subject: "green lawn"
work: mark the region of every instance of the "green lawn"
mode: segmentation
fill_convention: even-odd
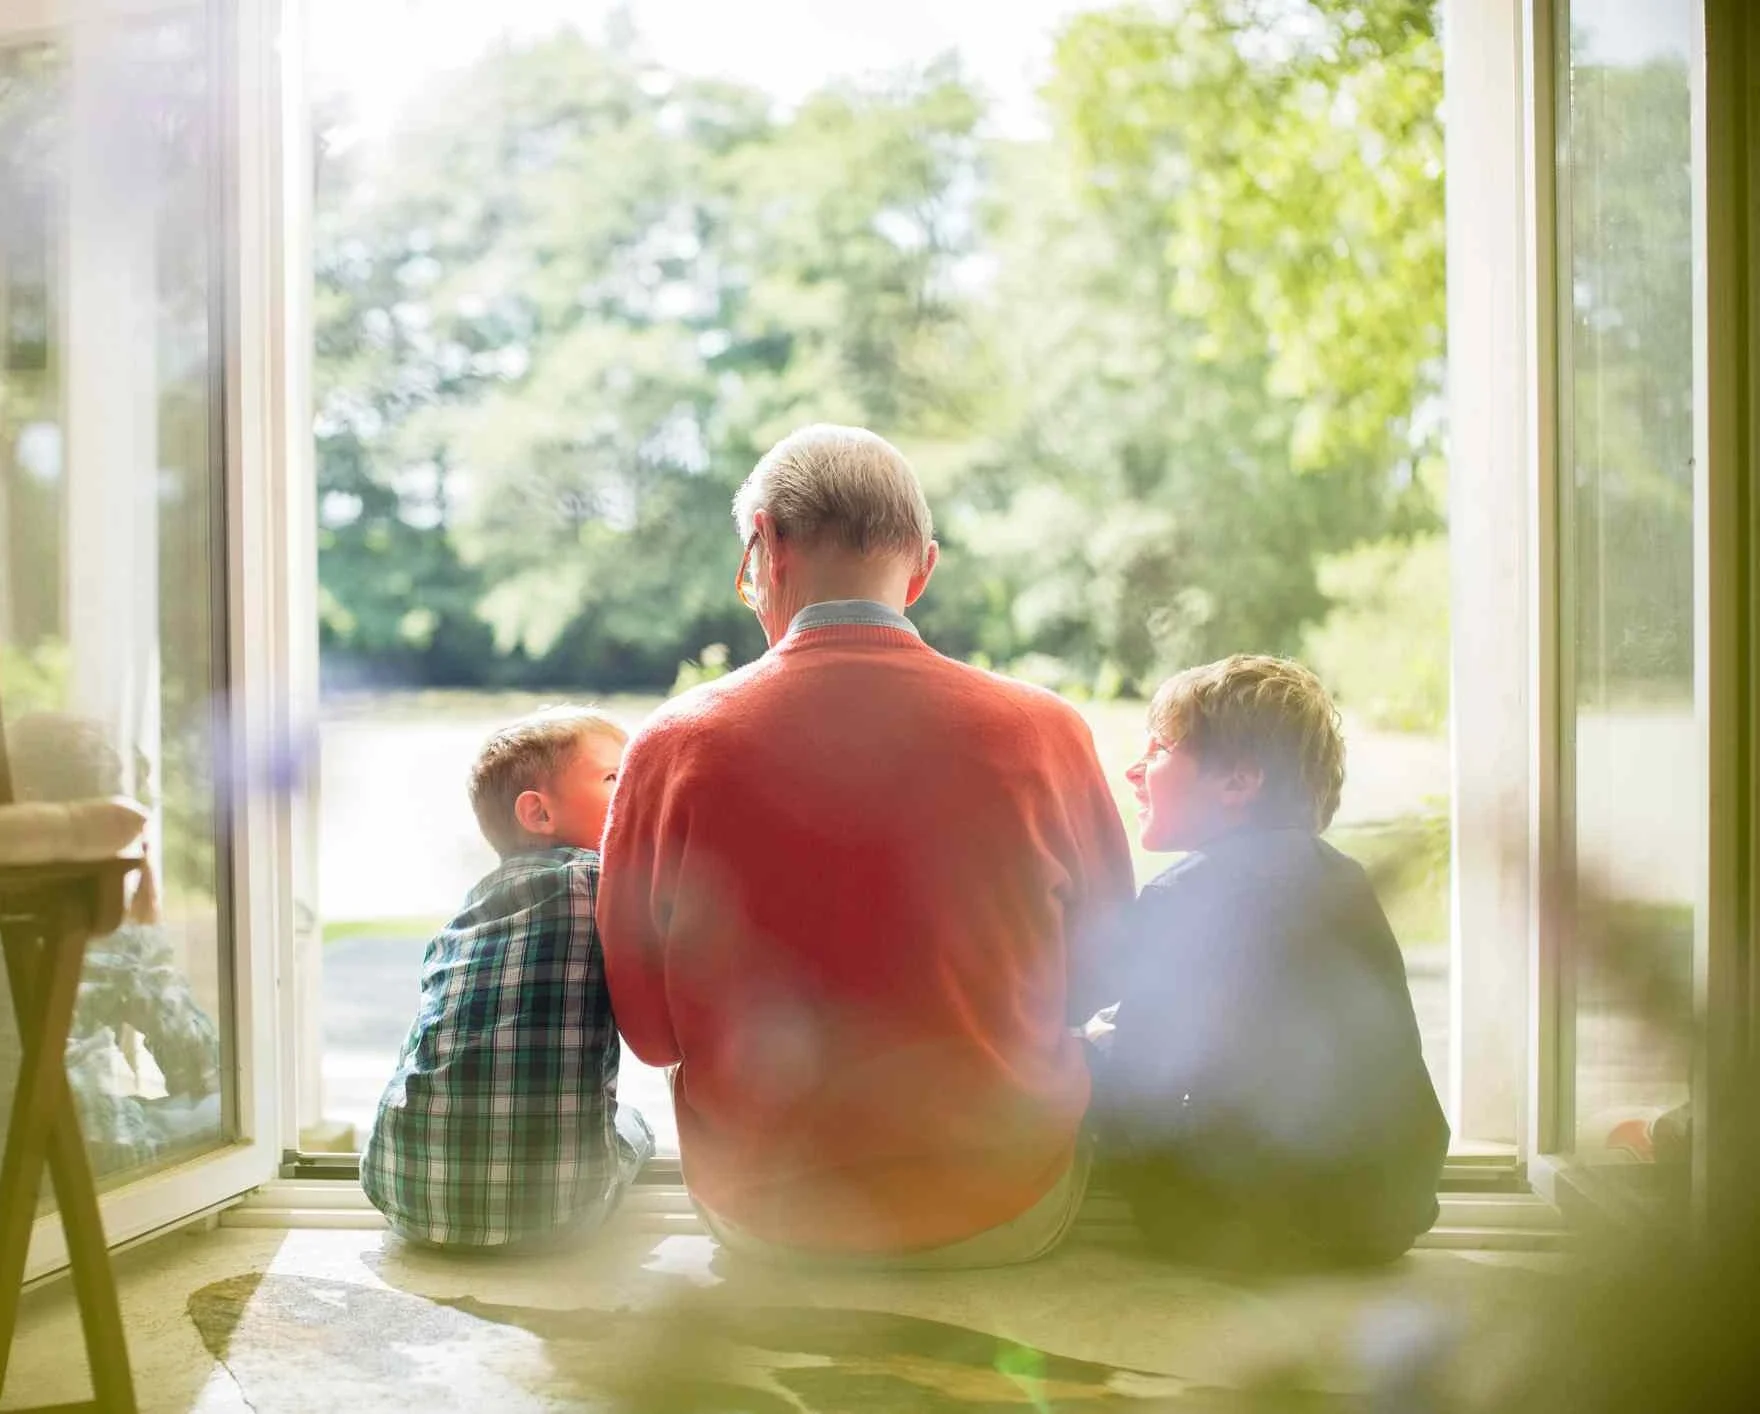
[[[431,937],[450,920],[439,916],[394,916],[390,917],[335,920],[326,920],[322,929],[323,943],[328,944],[365,937],[377,939]]]

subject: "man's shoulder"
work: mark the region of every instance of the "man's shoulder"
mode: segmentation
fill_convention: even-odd
[[[945,674],[951,691],[961,696],[976,708],[1010,712],[1025,718],[1041,731],[1091,741],[1091,733],[1085,718],[1073,705],[1049,689],[987,669],[936,654],[936,661]]]
[[[675,744],[703,735],[713,735],[741,716],[742,709],[762,703],[776,693],[788,695],[797,681],[789,676],[787,660],[768,654],[723,677],[697,685],[660,705],[639,729],[638,738],[647,741],[665,737]],[[1006,711],[1066,730],[1088,734],[1086,721],[1074,707],[1050,690],[934,652],[920,650],[899,661],[911,674],[900,682],[915,682],[908,690],[917,694],[928,683],[976,710]]]
[[[706,748],[724,746],[761,727],[797,693],[837,693],[823,676],[810,684],[790,674],[788,660],[768,654],[725,677],[698,685],[661,705],[641,727],[631,748],[631,755],[647,761],[664,758],[670,769],[691,755],[701,756]],[[1092,747],[1092,734],[1084,718],[1071,704],[1046,689],[921,648],[899,662],[903,670],[894,689],[920,703],[934,701],[936,718],[948,728],[991,720],[1063,751]]]
[[[737,708],[772,671],[767,655],[719,678],[700,683],[660,704],[637,729],[632,746],[650,747],[662,742],[675,748],[703,736],[712,736],[729,721],[729,708]]]

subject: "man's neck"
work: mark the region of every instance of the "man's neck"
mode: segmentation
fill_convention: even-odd
[[[900,614],[905,610],[911,579],[911,568],[904,558],[858,553],[824,545],[796,559],[798,609],[813,603],[860,600],[881,604]]]
[[[876,576],[870,572],[866,574],[852,573],[848,575],[829,574],[815,577],[802,585],[796,611],[814,604],[834,602],[861,601],[879,604],[897,613],[904,613],[906,606],[906,583],[895,576]]]

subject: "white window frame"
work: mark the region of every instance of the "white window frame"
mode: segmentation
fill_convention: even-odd
[[[1490,703],[1495,710],[1457,715],[1455,761],[1486,746],[1477,724],[1492,723],[1496,773],[1455,770],[1456,819],[1473,817],[1489,794],[1500,826],[1496,838],[1463,840],[1457,828],[1453,876],[1487,879],[1455,897],[1456,937],[1508,938],[1506,947],[1465,961],[1467,1016],[1494,1018],[1499,1037],[1477,1049],[1456,1038],[1456,1059],[1451,1116],[1503,1115],[1492,1142],[1453,1156],[1508,1165],[1531,1149],[1519,1133],[1529,1049],[1527,1031],[1530,940],[1536,917],[1529,891],[1535,745],[1530,731],[1535,600],[1528,551],[1538,528],[1524,527],[1511,554],[1495,514],[1471,530],[1509,572],[1493,576],[1501,613],[1478,615],[1492,627],[1455,656],[1456,703]],[[1450,277],[1450,367],[1462,367],[1461,349],[1472,352],[1495,413],[1478,430],[1485,464],[1516,471],[1505,484],[1504,511],[1534,505],[1525,369],[1534,365],[1531,289],[1531,195],[1508,178],[1532,143],[1520,38],[1527,16],[1520,0],[1447,0],[1451,91],[1466,93],[1475,111],[1512,118],[1463,148],[1449,125],[1450,250],[1497,249],[1501,262]],[[286,679],[299,721],[316,721],[318,694],[316,631],[315,472],[310,438],[294,414],[287,435],[283,587],[288,605],[306,604],[305,622],[285,625]],[[310,407],[310,129],[297,74],[284,75],[286,189],[283,318],[287,364],[281,387],[291,409]],[[287,1151],[298,1151],[301,1128],[318,1117],[318,987],[322,947],[318,929],[302,927],[285,935],[282,1008],[282,1139]],[[240,1225],[356,1226],[378,1222],[356,1182],[292,1177],[268,1183],[226,1221]],[[1547,1240],[1552,1211],[1517,1194],[1443,1194],[1443,1215],[1431,1245],[1496,1244],[1501,1234],[1527,1246]],[[309,918],[316,917],[317,781],[309,772],[292,827],[298,866],[292,883]],[[677,1183],[649,1185],[634,1210],[680,1221]],[[297,70],[305,53],[296,0],[285,0],[284,63]],[[1456,599],[1483,605],[1486,587],[1456,578]],[[1472,173],[1473,195],[1458,198],[1455,171]],[[1451,535],[1471,509],[1451,507]],[[1487,664],[1496,665],[1495,682],[1476,675]],[[1522,628],[1515,641],[1507,633],[1510,619]]]
[[[265,764],[283,758],[288,743],[285,538],[288,516],[280,301],[282,192],[277,185],[281,123],[275,0],[233,0],[224,13],[219,81],[226,96],[220,148],[226,230],[216,277],[224,303],[223,400],[228,731],[216,775],[236,787],[224,826],[231,859],[229,980],[234,1043],[231,1075],[239,1138],[233,1143],[102,1194],[99,1206],[107,1238],[113,1247],[194,1218],[234,1200],[272,1175],[279,1155],[281,1030],[276,1001],[282,950],[291,933],[291,801],[267,787]],[[183,0],[0,0],[0,44],[73,39],[104,24],[187,7]],[[25,1276],[34,1280],[66,1266],[67,1252],[59,1217],[51,1211],[34,1225]],[[69,329],[69,355],[113,341],[113,328]]]
[[[306,82],[308,43],[303,0],[263,0],[279,8],[281,145],[279,174],[282,194],[279,345],[282,355],[278,441],[284,468],[281,583],[284,600],[281,627],[285,651],[283,691],[294,739],[298,742],[296,785],[290,801],[288,887],[292,912],[282,951],[281,1036],[280,1157],[301,1151],[304,1137],[322,1120],[322,923],[318,879],[321,774],[318,735],[320,696],[318,525],[312,383],[313,318],[312,235],[314,156]]]
[[[1706,394],[1695,414],[1697,611],[1696,699],[1702,728],[1700,766],[1706,784],[1704,865],[1695,938],[1695,1011],[1701,1030],[1693,1061],[1693,1202],[1695,1223],[1707,1225],[1727,1201],[1745,1206],[1752,1177],[1722,1138],[1731,1113],[1751,1112],[1754,1050],[1760,1045],[1760,899],[1760,581],[1751,562],[1760,532],[1760,278],[1754,271],[1760,256],[1760,15],[1749,0],[1705,0],[1696,67],[1694,127],[1695,165],[1705,178],[1695,189],[1696,228],[1702,232],[1706,257],[1694,282],[1700,384]]]
[[[1559,0],[1445,0],[1451,433],[1453,937],[1450,1115],[1458,1135],[1512,1139],[1515,1158],[1536,1193],[1550,1200],[1574,1148],[1575,1002],[1570,934],[1574,779],[1567,695],[1573,669],[1560,470],[1569,460],[1560,413],[1559,230],[1569,222],[1557,178],[1556,83]],[[1695,428],[1696,701],[1699,769],[1707,788],[1696,899],[1695,990],[1703,1041],[1694,1065],[1694,1191],[1701,1217],[1719,1175],[1716,1139],[1720,1111],[1752,1102],[1729,1078],[1760,1027],[1760,970],[1753,956],[1760,860],[1760,745],[1754,739],[1760,648],[1760,596],[1749,560],[1760,526],[1755,466],[1760,465],[1760,281],[1752,275],[1760,227],[1760,19],[1745,0],[1705,0],[1694,78],[1696,228],[1704,246],[1694,274],[1700,399]]]
[[[1445,53],[1450,451],[1452,858],[1450,1121],[1459,1137],[1488,1141],[1522,1165],[1553,1145],[1559,970],[1539,881],[1553,876],[1558,800],[1556,447],[1552,331],[1550,51],[1533,42],[1552,23],[1548,0],[1447,0]]]
[[[1692,1209],[1702,1225],[1718,1199],[1718,1185],[1740,1184],[1718,1142],[1724,1114],[1755,1099],[1741,1088],[1760,1008],[1754,965],[1755,886],[1760,880],[1760,781],[1756,777],[1756,672],[1760,665],[1760,610],[1750,558],[1760,527],[1754,475],[1760,464],[1760,283],[1752,275],[1760,224],[1760,19],[1744,0],[1702,0],[1692,68],[1695,264],[1694,550],[1696,759],[1704,793],[1698,818],[1700,864],[1694,886],[1694,1015],[1700,1033],[1692,1061]],[[1531,494],[1526,532],[1535,552],[1528,580],[1530,679],[1537,732],[1530,755],[1528,1048],[1521,1156],[1535,1191],[1550,1199],[1572,1167],[1575,1003],[1568,899],[1539,892],[1568,890],[1575,861],[1570,837],[1574,779],[1566,694],[1571,678],[1568,592],[1559,570],[1569,559],[1559,509],[1560,467],[1571,462],[1558,402],[1561,371],[1569,357],[1557,319],[1559,232],[1570,224],[1565,194],[1555,184],[1558,20],[1568,0],[1520,0],[1528,223],[1526,462]],[[1505,19],[1518,0],[1455,0],[1455,8],[1471,25]]]
[[[1547,894],[1569,871],[1567,759],[1560,499],[1554,0],[1445,0],[1448,184],[1448,351],[1451,430],[1453,940],[1450,1116],[1470,1160],[1514,1166],[1533,1192],[1488,1196],[1446,1194],[1432,1245],[1533,1245],[1546,1240],[1555,1217],[1549,1201],[1571,1145],[1572,1009],[1565,901]],[[257,563],[273,567],[279,660],[260,669],[283,688],[295,721],[315,722],[317,705],[315,478],[305,410],[310,406],[310,135],[297,73],[303,53],[294,0],[285,0],[283,187],[280,410],[279,542]],[[1745,552],[1753,542],[1746,477],[1755,440],[1751,362],[1739,342],[1760,326],[1760,312],[1739,321],[1722,309],[1709,324],[1710,394],[1700,441],[1701,759],[1705,769],[1747,747],[1750,649]],[[1710,257],[1700,278],[1735,285],[1747,231],[1760,230],[1760,162],[1736,125],[1740,75],[1726,65],[1704,108]],[[1739,785],[1711,792],[1697,970],[1707,999],[1748,957],[1735,902],[1754,871],[1748,822],[1758,810],[1746,772]],[[316,1118],[318,929],[294,929],[290,901],[276,915],[284,986],[279,1017],[281,1147],[297,1150],[302,1118]],[[376,1225],[357,1184],[293,1179],[268,1183],[228,1220],[243,1225]],[[315,920],[316,781],[312,774],[283,824],[277,898],[287,901],[296,887]],[[688,1223],[675,1186],[658,1185],[632,1207],[670,1227]],[[1745,19],[1741,0],[1706,0],[1723,33],[1746,23],[1751,53],[1760,53],[1760,24]],[[1737,161],[1751,164],[1745,218],[1718,185]],[[1705,1056],[1694,1076],[1697,1095],[1713,1061]],[[1760,292],[1747,285],[1750,311],[1760,310]]]

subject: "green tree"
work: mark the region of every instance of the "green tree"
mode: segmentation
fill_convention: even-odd
[[[331,673],[344,669],[400,680],[481,682],[490,657],[487,632],[476,614],[481,582],[460,560],[451,538],[452,507],[443,451],[409,460],[403,433],[409,420],[438,401],[471,398],[493,370],[473,364],[470,345],[434,338],[430,307],[414,291],[438,222],[453,198],[434,202],[433,221],[401,219],[379,206],[380,178],[359,149],[326,150],[323,134],[337,132],[343,114],[320,114],[315,221],[314,371],[321,641]]]
[[[1049,653],[1096,682],[1140,687],[1176,664],[1241,648],[1291,652],[1331,604],[1315,573],[1319,558],[1377,534],[1407,534],[1435,522],[1426,480],[1437,478],[1443,289],[1439,54],[1429,5],[1192,4],[1114,9],[1079,16],[1062,34],[1047,95],[1054,132],[999,159],[990,220],[1001,273],[991,301],[997,344],[1008,351],[1007,397],[993,424],[974,537],[1003,583],[993,597],[1012,607],[999,651]]]
[[[1046,665],[1047,676],[1108,691],[1141,686],[1175,663],[1240,647],[1293,651],[1332,604],[1315,565],[1367,539],[1434,529],[1441,335],[1440,65],[1431,4],[1193,0],[1079,16],[1059,38],[1042,140],[983,140],[983,106],[951,59],[877,83],[834,85],[784,114],[756,91],[660,71],[627,33],[502,46],[428,96],[385,153],[329,152],[320,186],[319,431],[326,648],[429,680],[665,684],[713,642],[745,660],[762,641],[731,593],[730,493],[771,441],[810,419],[869,423],[899,442],[925,477],[948,555],[918,615],[931,641],[956,655]]]
[[[1306,659],[1336,696],[1372,725],[1390,730],[1436,732],[1446,725],[1449,702],[1450,663],[1448,546],[1445,538],[1434,533],[1406,541],[1376,541],[1320,563],[1318,580],[1333,606],[1324,621],[1311,629],[1302,648]]]
[[[748,657],[762,646],[753,623],[731,594],[730,494],[765,445],[808,418],[875,422],[901,438],[961,435],[957,312],[945,275],[970,237],[956,194],[971,165],[977,104],[954,69],[944,65],[880,90],[823,93],[782,124],[761,94],[724,84],[682,80],[649,67],[632,48],[569,35],[493,53],[415,114],[376,171],[339,173],[323,231],[320,440],[330,641],[374,658],[459,639],[461,623],[493,635],[473,648],[538,676],[594,680],[599,686],[670,681],[680,659],[718,640]]]
[[[1693,253],[1691,170],[1691,79],[1685,59],[1658,58],[1630,67],[1582,60],[1569,73],[1568,148],[1563,180],[1570,220],[1569,310],[1563,334],[1568,354],[1564,396],[1572,461],[1577,683],[1582,700],[1599,704],[1661,697],[1691,700],[1693,674],[1694,562],[1692,513],[1694,476]]]
[[[1435,0],[1178,0],[1160,7],[1128,7],[1081,16],[1063,34],[1049,98],[1081,154],[1088,188],[1099,204],[1140,203],[1161,211],[1171,306],[1198,322],[1202,357],[1265,356],[1265,393],[1298,409],[1287,449],[1293,467],[1368,480],[1378,493],[1420,487],[1419,463],[1440,456],[1445,287],[1441,49]]]

